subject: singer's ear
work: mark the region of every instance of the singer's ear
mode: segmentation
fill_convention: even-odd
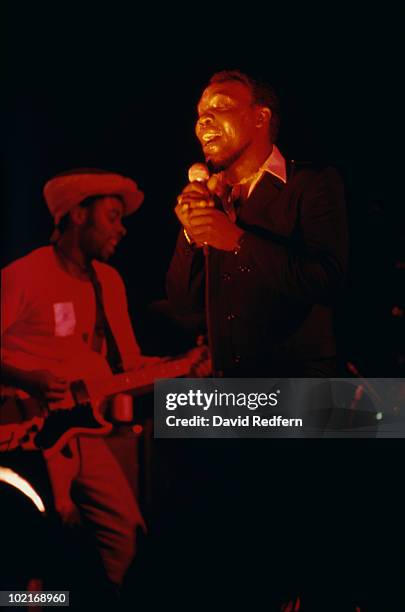
[[[267,107],[259,107],[258,109],[256,123],[256,127],[260,128],[264,126],[269,124],[271,117],[271,110]]]

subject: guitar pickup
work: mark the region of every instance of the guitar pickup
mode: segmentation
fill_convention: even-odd
[[[77,380],[70,383],[70,390],[76,405],[81,405],[89,403],[90,401],[89,393],[85,384],[82,380]]]

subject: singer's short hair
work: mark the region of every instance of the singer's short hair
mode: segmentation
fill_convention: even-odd
[[[271,110],[270,129],[269,135],[271,142],[276,142],[278,136],[280,121],[279,101],[277,95],[272,87],[268,84],[260,80],[258,80],[238,70],[226,70],[215,73],[210,79],[209,84],[220,83],[230,81],[235,81],[240,82],[250,89],[252,95],[253,103],[259,105],[267,107]]]

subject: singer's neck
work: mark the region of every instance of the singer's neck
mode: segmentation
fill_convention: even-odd
[[[271,154],[273,147],[272,143],[267,142],[258,147],[257,145],[253,150],[247,149],[245,153],[224,172],[226,180],[231,184],[235,184],[255,174],[260,168]]]

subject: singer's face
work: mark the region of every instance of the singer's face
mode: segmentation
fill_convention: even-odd
[[[236,81],[229,81],[221,83],[215,83],[208,86],[204,91],[198,105],[198,119],[196,125],[196,134],[201,144],[206,160],[211,162],[215,169],[224,169],[228,168],[241,158],[253,143],[256,133],[257,106],[253,104],[251,92],[245,85]]]

